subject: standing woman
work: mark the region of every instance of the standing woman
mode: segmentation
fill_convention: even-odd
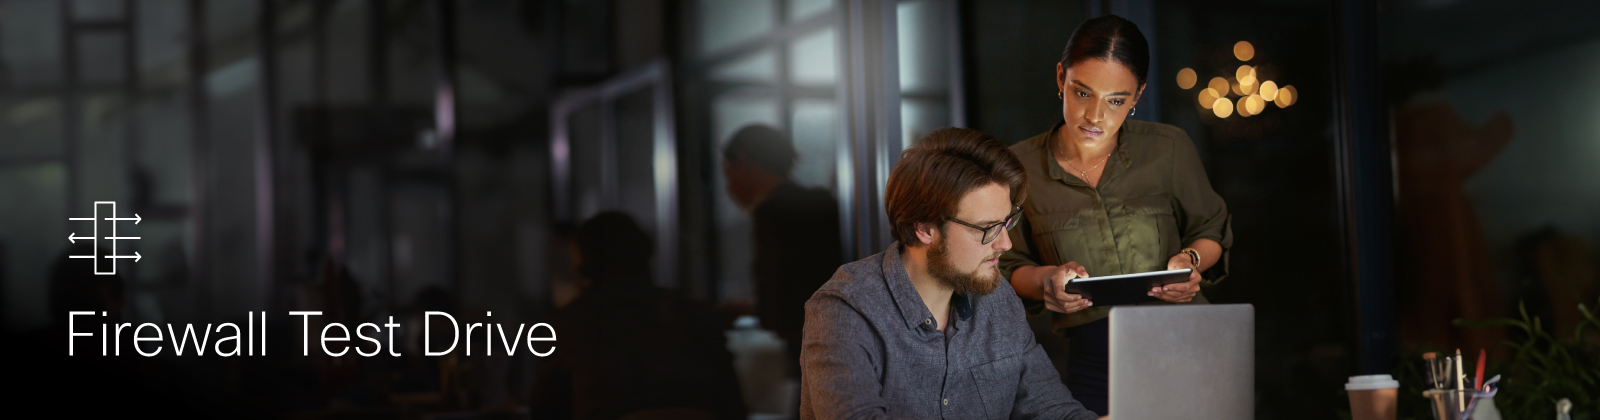
[[[1015,246],[1002,256],[1000,265],[1033,314],[1051,311],[1054,331],[1072,339],[1065,381],[1075,398],[1100,415],[1108,415],[1108,317],[1110,309],[1064,291],[1064,284],[1072,278],[1194,268],[1188,282],[1150,289],[1149,294],[1167,303],[1206,303],[1199,286],[1214,284],[1227,274],[1227,253],[1232,243],[1230,216],[1223,200],[1213,191],[1192,142],[1184,131],[1171,125],[1131,120],[1146,83],[1150,56],[1146,39],[1131,21],[1109,15],[1085,21],[1074,31],[1055,72],[1063,119],[1049,131],[1012,146],[1031,178],[1023,218],[1010,232]]]

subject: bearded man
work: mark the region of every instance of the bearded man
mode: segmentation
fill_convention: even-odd
[[[802,352],[801,419],[914,418],[1035,418],[1087,420],[1098,417],[1072,398],[1026,323],[1022,302],[996,268],[1000,255],[1012,246],[1007,230],[1017,221],[1026,189],[1026,174],[1017,157],[992,136],[970,129],[948,128],[930,133],[904,152],[887,181],[885,203],[895,243],[883,252],[843,266],[807,303]]]

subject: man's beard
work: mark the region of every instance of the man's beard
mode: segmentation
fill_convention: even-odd
[[[927,254],[928,262],[928,273],[942,284],[952,289],[955,294],[963,294],[986,295],[996,290],[1001,277],[997,267],[986,267],[981,264],[974,270],[970,272],[960,272],[951,261],[945,237],[931,245]]]

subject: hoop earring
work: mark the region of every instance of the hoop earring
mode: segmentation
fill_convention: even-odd
[[[1058,99],[1064,99],[1064,95],[1062,90],[1058,90]]]
[[[1137,108],[1135,107],[1130,109],[1130,114],[1128,115],[1132,116],[1136,114]]]

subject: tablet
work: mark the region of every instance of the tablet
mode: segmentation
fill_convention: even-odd
[[[1069,293],[1080,295],[1088,299],[1096,306],[1128,305],[1160,300],[1147,294],[1151,288],[1188,281],[1191,269],[1174,270],[1096,277],[1077,278],[1069,280],[1064,289]]]

